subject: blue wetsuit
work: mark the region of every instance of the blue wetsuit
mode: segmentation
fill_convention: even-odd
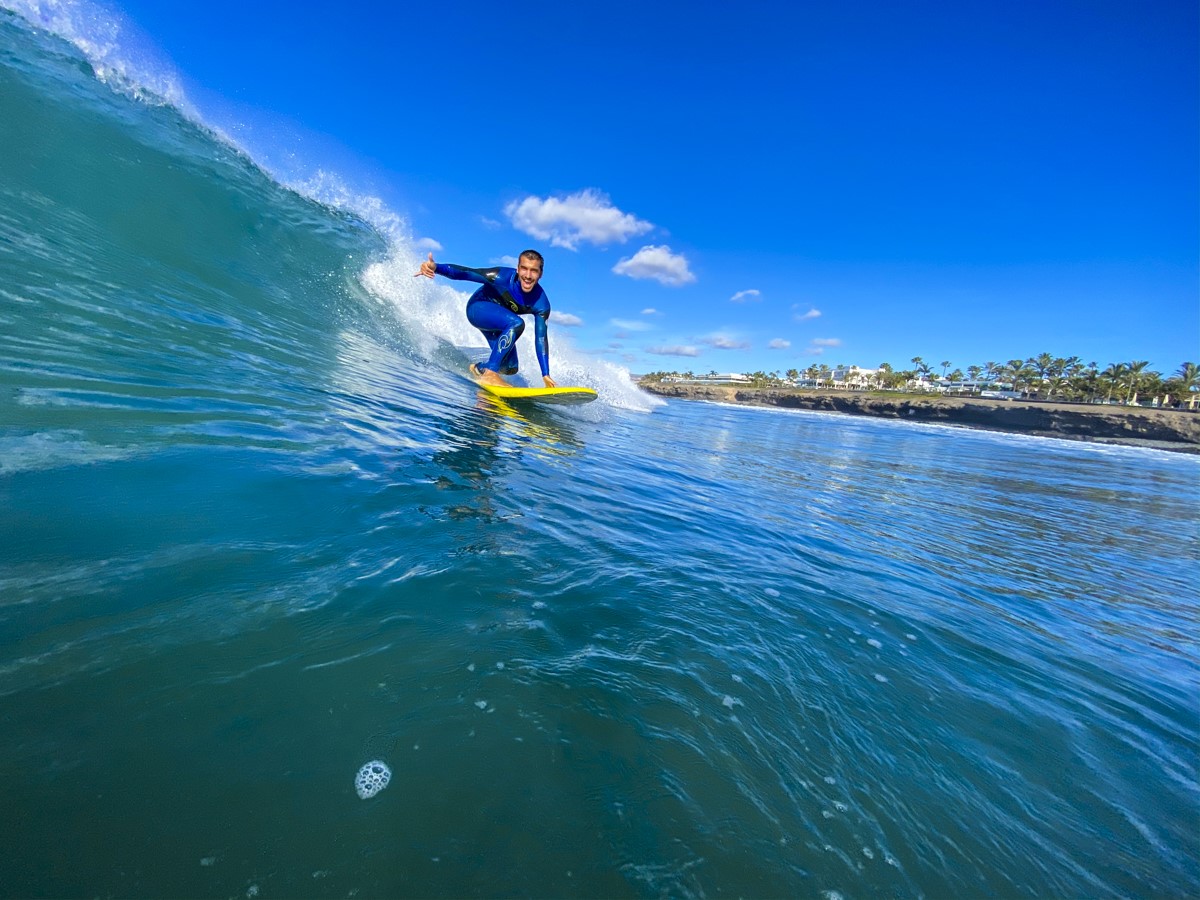
[[[537,284],[529,294],[523,293],[516,269],[505,267],[475,269],[449,264],[437,263],[435,273],[451,279],[471,281],[482,285],[467,302],[466,313],[469,322],[483,333],[491,349],[491,357],[479,367],[507,375],[517,373],[519,365],[515,344],[526,326],[521,314],[534,314],[536,353],[543,377],[549,376],[549,356],[547,324],[551,309],[545,291]]]

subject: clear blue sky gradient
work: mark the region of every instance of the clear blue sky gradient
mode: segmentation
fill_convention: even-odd
[[[1166,375],[1200,356],[1200,19],[1195,1],[1117,2],[693,2],[447,2],[438,4],[290,2],[124,0],[119,7],[182,75],[187,93],[216,125],[238,124],[251,143],[337,172],[357,190],[374,194],[408,221],[414,236],[438,241],[440,260],[482,266],[533,244],[548,257],[544,283],[556,309],[577,319],[571,339],[633,370],[782,371],[817,363],[907,367],[914,356],[959,367],[1047,352],[1105,364],[1145,359]],[[510,202],[576,195],[587,188],[649,227],[641,234],[567,249],[518,231],[505,211]],[[613,267],[646,245],[669,246],[695,278],[679,287],[618,274]]]

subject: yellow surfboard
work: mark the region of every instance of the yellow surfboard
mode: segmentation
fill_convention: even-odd
[[[597,398],[597,392],[591,388],[579,386],[561,386],[552,388],[542,387],[528,387],[502,386],[477,381],[478,386],[492,395],[509,401],[518,400],[556,403],[575,404],[590,402]]]

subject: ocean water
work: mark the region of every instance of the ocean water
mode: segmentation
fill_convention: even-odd
[[[597,387],[601,400],[581,408],[510,408],[481,397],[461,374],[474,340],[455,291],[411,279],[418,258],[397,216],[273,177],[195,115],[74,35],[74,44],[0,9],[0,831],[0,895],[26,897],[1176,897],[1200,894],[1198,626],[1200,459],[1158,452],[824,415],[658,401],[640,394],[622,372],[555,339],[556,374]],[[375,760],[392,774],[384,790],[361,800],[355,776]]]

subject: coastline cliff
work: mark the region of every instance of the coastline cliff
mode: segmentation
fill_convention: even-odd
[[[1149,447],[1200,454],[1200,412],[1170,409],[947,397],[912,394],[879,395],[841,391],[816,391],[772,387],[684,384],[642,380],[638,386],[652,394],[674,398],[903,419],[910,421],[963,426],[988,430]]]

